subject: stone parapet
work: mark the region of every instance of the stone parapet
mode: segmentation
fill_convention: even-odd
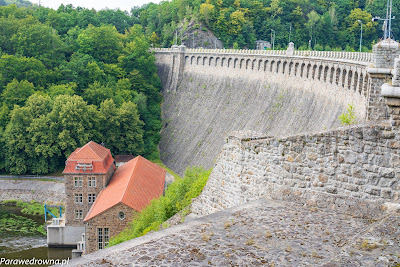
[[[373,62],[376,68],[390,68],[390,69],[394,67],[395,59],[396,58],[400,55],[400,45],[399,43],[395,41],[390,39],[386,39],[373,46]]]
[[[361,201],[371,201],[377,203],[400,203],[400,186],[398,182],[400,177],[400,132],[387,123],[382,123],[377,125],[369,124],[313,134],[305,134],[279,139],[269,138],[254,140],[246,139],[242,134],[235,139],[231,137],[224,146],[206,186],[199,198],[193,202],[192,210],[198,214],[209,214],[213,212],[238,205],[265,196],[269,196],[275,199],[293,200],[299,203],[312,201],[317,202],[319,206],[329,207],[360,216],[367,216],[372,210]]]

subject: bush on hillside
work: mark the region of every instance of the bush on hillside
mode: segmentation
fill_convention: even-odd
[[[185,171],[184,178],[178,178],[171,184],[169,186],[165,193],[165,195],[152,201],[150,205],[143,210],[124,231],[110,240],[109,247],[131,239],[142,236],[151,231],[158,230],[161,224],[186,207],[191,204],[192,199],[196,197],[200,194],[208,180],[211,170],[206,170],[200,167],[192,167],[194,168],[189,168]]]

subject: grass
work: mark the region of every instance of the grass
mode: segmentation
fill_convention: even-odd
[[[163,163],[162,164],[161,160],[153,160],[152,162],[163,168],[167,170],[168,173],[174,176],[175,180],[177,179],[181,179],[181,177],[176,173],[169,168]]]
[[[176,176],[176,180],[169,185],[164,195],[157,199],[155,199],[144,209],[134,219],[125,230],[110,240],[109,247],[131,239],[142,236],[152,231],[158,231],[161,225],[170,218],[190,205],[193,198],[197,197],[203,189],[212,170],[205,170],[199,167],[187,168],[183,178],[179,178],[175,173],[170,173]]]

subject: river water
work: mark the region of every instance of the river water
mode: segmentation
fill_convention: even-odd
[[[71,253],[72,249],[56,248],[47,248],[46,236],[25,236],[17,235],[13,236],[1,235],[0,233],[0,266],[2,259],[25,259],[30,260],[34,258],[37,259],[66,259],[71,258]],[[13,213],[17,215],[22,216],[35,220],[39,225],[44,224],[44,218],[41,216],[28,216],[21,213],[19,208],[15,207],[4,206],[0,205],[0,211],[5,211],[9,213]],[[43,265],[29,265],[32,266],[48,266],[45,264]]]

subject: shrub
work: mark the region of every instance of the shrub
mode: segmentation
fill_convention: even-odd
[[[356,123],[356,117],[354,111],[354,107],[352,105],[348,105],[347,110],[348,111],[344,113],[339,116],[339,119],[342,125],[351,125],[355,123]]]
[[[158,230],[161,224],[186,207],[191,204],[192,199],[196,197],[200,194],[206,183],[210,174],[211,170],[205,170],[199,167],[187,168],[183,178],[178,178],[171,184],[169,186],[164,195],[159,198],[152,201],[130,224],[125,230],[110,240],[109,247],[131,239],[145,235],[149,232]]]

